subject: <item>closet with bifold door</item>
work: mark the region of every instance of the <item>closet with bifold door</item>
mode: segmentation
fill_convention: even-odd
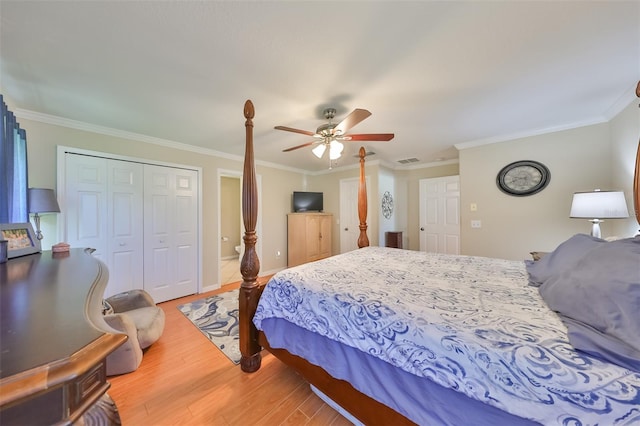
[[[133,289],[145,289],[157,303],[196,293],[198,289],[198,264],[199,260],[198,227],[199,198],[198,183],[198,170],[160,165],[68,152],[64,152],[64,175],[63,191],[59,191],[64,207],[64,239],[73,247],[89,247],[95,249],[93,254],[108,266],[109,280],[104,297]]]

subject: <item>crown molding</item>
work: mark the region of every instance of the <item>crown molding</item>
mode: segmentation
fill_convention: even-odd
[[[211,156],[237,161],[243,163],[245,157],[178,142],[121,130],[65,118],[18,108],[13,111],[16,117],[52,125],[99,134],[170,148]],[[304,174],[309,172],[305,170],[285,166],[275,163],[259,160],[255,160],[255,165]]]
[[[609,121],[605,117],[601,116],[582,121],[556,126],[505,135],[476,140],[462,143],[454,144],[455,149],[460,150],[509,141],[535,136],[563,131],[598,124],[604,123]]]
[[[613,119],[617,115],[621,112],[633,102],[637,101],[638,99],[635,94],[636,84],[632,84],[628,89],[624,91],[623,95],[620,96],[617,101],[612,104],[604,113],[603,116],[609,121]]]

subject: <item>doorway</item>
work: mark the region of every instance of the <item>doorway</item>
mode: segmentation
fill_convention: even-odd
[[[234,176],[220,176],[220,183],[220,280],[222,286],[231,283],[239,281],[243,278],[240,273],[240,262],[242,251],[242,230],[241,193],[241,178]]]
[[[240,271],[240,262],[244,253],[244,245],[243,238],[245,230],[242,215],[242,172],[218,169],[218,176],[218,270],[218,282],[220,286],[243,280]],[[258,258],[262,258],[262,230],[261,211],[262,205],[261,198],[261,175],[256,175],[256,179],[258,191],[258,216],[256,224],[256,231],[258,238],[256,245],[256,251]]]

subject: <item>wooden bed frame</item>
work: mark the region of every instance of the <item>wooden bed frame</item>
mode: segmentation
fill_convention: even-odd
[[[242,199],[242,209],[245,231],[244,238],[245,250],[240,267],[243,278],[239,294],[239,334],[241,357],[241,369],[249,373],[257,371],[261,364],[261,352],[264,348],[295,370],[310,383],[363,423],[368,425],[385,424],[401,425],[414,423],[394,410],[358,391],[348,382],[336,379],[321,368],[282,349],[271,348],[264,334],[255,328],[252,322],[265,282],[258,282],[259,262],[255,249],[257,237],[255,230],[258,206],[253,143],[253,129],[254,107],[251,101],[247,100],[244,106],[246,141],[243,176]],[[359,224],[360,232],[358,243],[359,248],[370,245],[367,235],[367,202],[364,163],[365,149],[361,147],[359,151],[360,163],[360,175],[358,196]],[[634,205],[637,220],[640,224],[640,141],[636,159],[634,182]]]

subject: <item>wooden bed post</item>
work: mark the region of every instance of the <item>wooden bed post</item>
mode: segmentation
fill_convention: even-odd
[[[246,372],[254,372],[260,368],[261,360],[261,348],[257,340],[257,330],[253,324],[252,319],[256,310],[260,294],[257,281],[260,265],[255,249],[257,238],[255,229],[256,225],[258,206],[253,144],[253,127],[254,107],[251,101],[247,100],[244,106],[244,110],[246,134],[246,144],[244,162],[242,192],[242,212],[245,231],[243,239],[245,248],[240,267],[243,279],[239,293],[239,340],[241,355],[241,369]]]
[[[360,163],[360,175],[358,193],[358,204],[359,224],[360,234],[357,242],[359,248],[365,247],[369,246],[369,240],[367,236],[367,225],[366,221],[367,215],[367,195],[365,173],[364,167],[366,152],[364,147],[361,147],[359,151]]]
[[[634,178],[633,189],[635,216],[639,225],[640,223],[640,142],[639,140],[636,156],[635,169]],[[640,97],[640,80],[636,87],[635,94],[636,92],[637,97]]]
[[[634,199],[634,207],[636,220],[640,225],[640,142],[639,140],[637,150],[635,166],[634,181],[633,187],[634,195],[633,193]],[[638,232],[640,233],[640,228]]]

